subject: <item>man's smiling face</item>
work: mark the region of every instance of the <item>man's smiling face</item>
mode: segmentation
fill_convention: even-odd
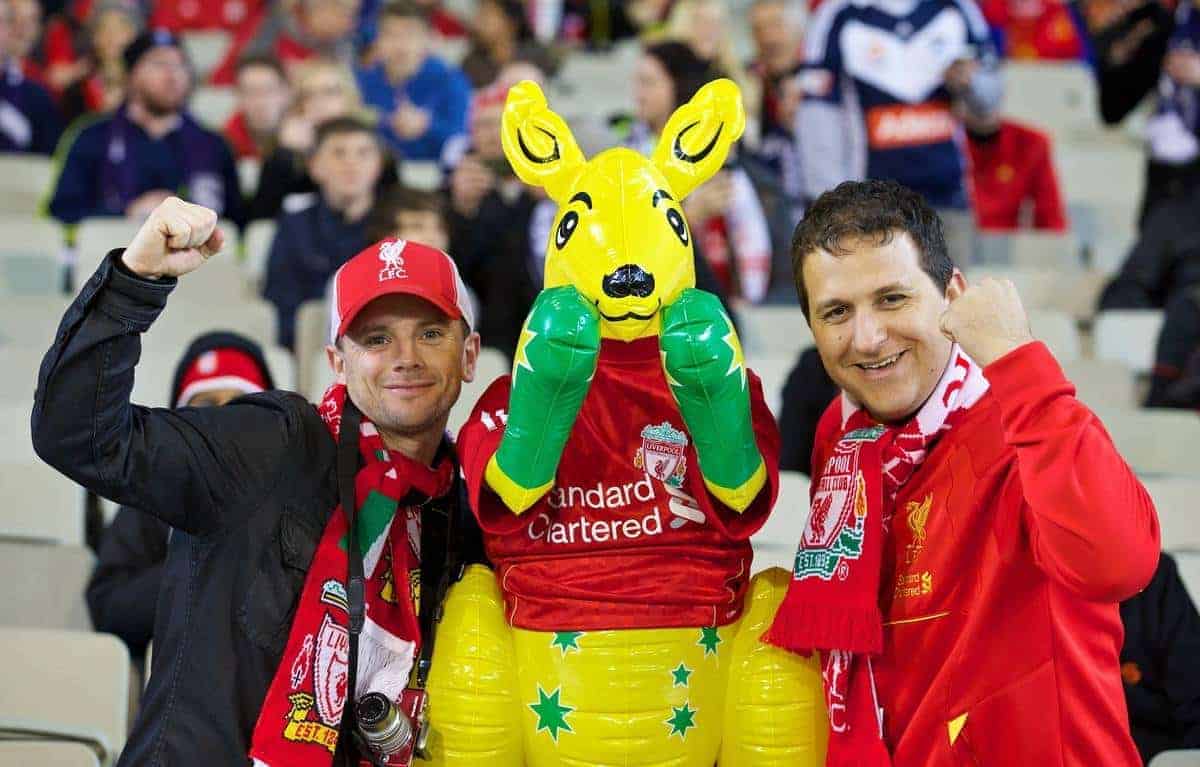
[[[881,423],[901,422],[916,412],[932,392],[948,362],[952,343],[940,332],[939,321],[950,300],[960,294],[965,285],[961,273],[955,271],[944,293],[921,267],[919,250],[906,232],[893,232],[890,237],[875,236],[857,237],[839,243],[838,254],[821,249],[809,253],[803,261],[803,278],[808,300],[810,325],[824,366],[836,384]]]

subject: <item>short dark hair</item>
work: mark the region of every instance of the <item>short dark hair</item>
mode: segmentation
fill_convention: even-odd
[[[287,76],[282,64],[278,57],[264,53],[250,53],[242,56],[237,60],[235,74],[240,76],[242,72],[250,68],[259,67],[270,69],[283,81],[287,83]]]
[[[346,115],[331,118],[319,124],[315,130],[315,137],[310,154],[315,154],[327,139],[333,136],[352,133],[363,133],[369,135],[383,153],[383,146],[378,137],[376,126],[358,117]]]
[[[908,234],[918,250],[920,266],[940,290],[945,291],[954,272],[954,265],[948,253],[941,220],[920,194],[889,179],[864,181],[847,181],[824,193],[807,209],[792,238],[791,255],[794,279],[801,308],[809,320],[809,306],[802,270],[804,259],[815,250],[824,250],[839,257],[848,253],[842,244],[847,238],[874,238],[879,246],[889,243],[898,231]]]
[[[400,186],[390,189],[378,199],[370,215],[367,225],[368,238],[373,241],[381,240],[395,235],[397,217],[401,212],[416,211],[436,213],[444,229],[449,229],[446,217],[446,205],[442,195],[437,192]]]
[[[424,23],[429,24],[429,14],[425,8],[413,0],[390,0],[380,10],[376,25],[381,25],[384,20],[389,18],[410,19],[416,19]]]
[[[680,41],[669,40],[648,45],[644,49],[645,54],[657,60],[667,73],[672,83],[674,91],[674,109],[686,103],[708,82],[721,76],[711,63],[699,57],[690,46]]]

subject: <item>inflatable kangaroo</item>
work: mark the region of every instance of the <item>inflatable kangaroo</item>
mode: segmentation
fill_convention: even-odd
[[[684,197],[719,169],[745,126],[740,96],[734,83],[722,79],[706,85],[671,117],[651,159],[621,147],[587,160],[536,84],[525,81],[510,89],[502,122],[503,150],[522,182],[543,188],[559,207],[547,246],[545,282],[521,332],[512,372],[489,386],[459,436],[459,450],[471,502],[496,571],[472,568],[448,596],[430,680],[432,751],[445,764],[557,765],[823,765],[827,725],[818,667],[813,663],[760,643],[787,586],[788,575],[778,568],[751,578],[750,536],[763,524],[776,498],[778,434],[756,376],[747,370],[735,328],[716,296],[695,289],[693,238],[680,207]]]

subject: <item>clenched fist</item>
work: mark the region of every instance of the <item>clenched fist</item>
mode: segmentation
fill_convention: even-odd
[[[147,278],[176,277],[195,270],[208,259],[219,252],[224,244],[222,231],[217,228],[218,217],[215,212],[202,206],[186,202],[176,197],[170,197],[161,203],[152,211],[123,254],[122,259],[125,266],[138,275]]]
[[[999,280],[989,277],[969,287],[951,303],[940,319],[940,330],[949,338],[957,343],[979,366],[986,366],[1018,347],[1033,340],[1027,315],[1014,285],[1008,280]]]

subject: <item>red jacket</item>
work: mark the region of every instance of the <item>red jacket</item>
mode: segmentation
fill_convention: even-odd
[[[267,4],[261,0],[174,0],[170,2],[160,2],[155,4],[151,18],[150,27],[155,28],[164,27],[177,33],[195,30],[223,29],[236,33],[258,16]]]
[[[237,160],[249,158],[262,159],[262,154],[255,142],[247,126],[244,113],[237,111],[229,118],[223,128],[223,133]]]
[[[657,336],[630,342],[603,340],[598,368],[565,447],[553,487],[540,501],[517,517],[484,484],[483,473],[503,434],[511,387],[508,375],[495,381],[483,395],[459,435],[458,446],[473,508],[482,528],[489,557],[496,566],[511,625],[539,631],[723,626],[740,617],[751,570],[752,550],[748,539],[764,523],[777,495],[779,435],[756,376],[749,374],[756,440],[768,468],[768,482],[752,505],[739,515],[708,494],[689,438],[681,463],[663,465],[666,482],[634,464],[640,452],[649,466],[644,429],[667,423],[683,438],[687,430],[664,377]]]
[[[1159,524],[1148,494],[1118,453],[1097,417],[1073,396],[1075,391],[1044,344],[1032,342],[984,368],[992,389],[932,449],[930,455],[899,493],[884,556],[880,602],[885,622],[883,655],[874,663],[887,742],[896,767],[1133,767],[1142,765],[1130,736],[1118,659],[1123,635],[1117,603],[1143,589],[1154,573],[1159,551]],[[840,431],[840,397],[826,412],[817,430],[813,464],[822,466]]]
[[[1005,231],[1019,229],[1023,224],[1038,229],[1066,231],[1067,223],[1053,162],[1050,139],[1042,132],[1015,122],[1003,120],[997,135],[984,142],[971,137],[968,142],[976,219],[980,229]],[[1032,209],[1032,221],[1021,221],[1022,208],[1028,203]]]

